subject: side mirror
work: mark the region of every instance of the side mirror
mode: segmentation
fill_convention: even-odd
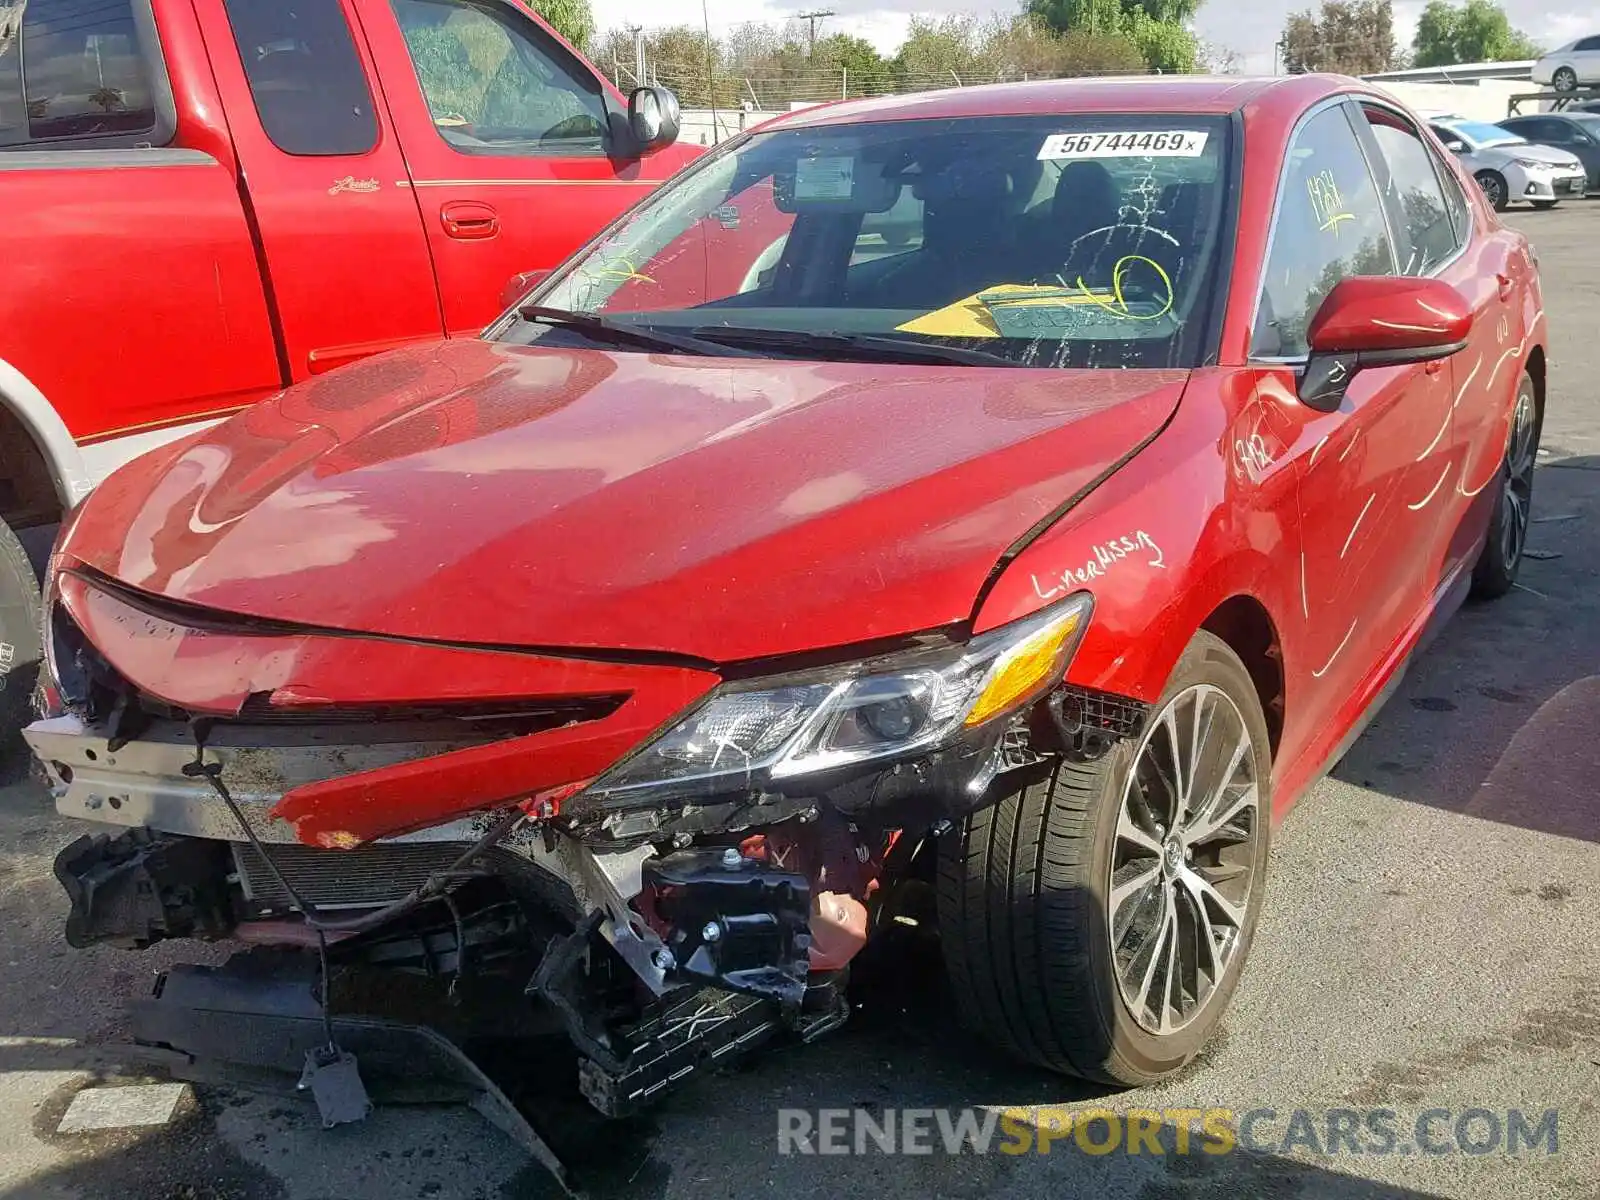
[[[640,87],[631,92],[628,101],[628,125],[638,152],[643,153],[672,144],[680,134],[681,110],[677,97],[670,90],[659,87]]]
[[[1445,358],[1465,347],[1472,324],[1472,311],[1457,289],[1437,279],[1388,276],[1352,277],[1339,282],[1325,298],[1307,329],[1310,354],[1299,382],[1298,395],[1305,405],[1324,413],[1339,409],[1350,381],[1362,369],[1419,363]]]
[[[519,273],[511,278],[503,289],[500,299],[501,311],[508,309],[522,300],[533,288],[550,274],[550,269],[539,269]]]
[[[1455,139],[1444,142],[1445,149],[1457,155],[1466,153],[1467,147],[1463,141]]]

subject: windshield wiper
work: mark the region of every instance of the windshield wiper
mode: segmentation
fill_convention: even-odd
[[[1016,367],[1016,360],[981,351],[868,334],[815,333],[802,331],[730,326],[702,326],[692,329],[694,339],[754,349],[767,349],[792,352],[817,351],[824,355],[833,354],[861,360],[923,364]]]
[[[532,323],[574,330],[595,341],[617,345],[627,345],[643,349],[702,356],[748,356],[744,352],[690,335],[662,332],[612,320],[596,314],[539,305],[527,305],[517,309],[519,317]]]

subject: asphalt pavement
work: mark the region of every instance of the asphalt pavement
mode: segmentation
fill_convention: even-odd
[[[1164,1086],[1115,1094],[1008,1065],[956,1028],[936,965],[912,951],[888,956],[877,986],[844,1031],[692,1085],[639,1121],[568,1128],[563,1149],[595,1196],[639,1198],[785,1196],[1239,1198],[1600,1197],[1600,633],[1600,304],[1600,201],[1510,216],[1531,235],[1542,258],[1552,342],[1551,385],[1529,554],[1519,590],[1496,604],[1468,606],[1415,663],[1398,693],[1333,774],[1303,799],[1278,832],[1259,937],[1224,1030],[1191,1071]],[[547,1177],[473,1111],[451,1108],[384,1109],[362,1126],[323,1131],[307,1103],[204,1087],[184,1097],[165,1124],[63,1134],[60,1121],[83,1088],[139,1082],[118,1050],[122,1004],[168,962],[195,959],[192,946],[138,953],[69,950],[58,932],[65,907],[50,861],[69,835],[40,790],[26,783],[0,793],[0,1200],[460,1200],[556,1195]],[[1025,1152],[827,1155],[823,1136],[779,1150],[779,1110],[849,1109],[881,1121],[910,1109],[1003,1109],[1060,1105],[1067,1112],[1150,1110],[1171,1135],[1186,1109],[1257,1113],[1254,1139],[1231,1153],[1089,1153],[1071,1135]],[[1328,1136],[1330,1114],[1389,1109],[1399,1132],[1389,1147]],[[1534,1145],[1508,1150],[1512,1122],[1534,1126],[1553,1112]],[[1113,1125],[1101,1121],[1087,1145],[1103,1146]]]

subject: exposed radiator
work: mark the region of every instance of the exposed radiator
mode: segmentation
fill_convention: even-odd
[[[375,907],[400,899],[423,883],[431,873],[447,869],[470,847],[466,844],[448,843],[402,845],[368,845],[344,852],[297,845],[267,845],[266,852],[297,893],[311,904],[324,909]],[[247,842],[234,844],[235,859],[246,898],[254,908],[278,910],[295,906],[257,850]]]

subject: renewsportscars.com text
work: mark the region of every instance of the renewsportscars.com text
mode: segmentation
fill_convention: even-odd
[[[779,1109],[777,1125],[780,1155],[951,1154],[1041,1154],[1224,1155],[1237,1152],[1331,1156],[1360,1155],[1559,1154],[1559,1118],[1556,1110],[1428,1109],[1406,1114],[1387,1108],[1310,1110],[1187,1108],[1112,1110],[1042,1106],[1025,1108]]]

